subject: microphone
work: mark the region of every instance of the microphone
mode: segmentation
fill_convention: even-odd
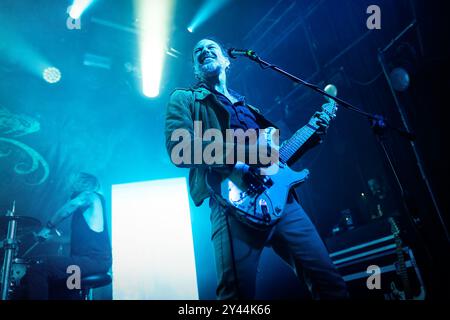
[[[253,50],[239,49],[233,48],[229,48],[227,51],[228,54],[230,58],[236,59],[239,56],[245,56],[251,58],[255,58],[256,56],[255,52]]]

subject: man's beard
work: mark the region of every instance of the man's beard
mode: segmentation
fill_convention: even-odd
[[[220,74],[221,70],[220,64],[215,61],[211,62],[201,66],[201,71],[202,77],[206,79],[209,78],[216,76]]]

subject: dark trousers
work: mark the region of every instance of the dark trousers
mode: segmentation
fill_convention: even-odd
[[[75,265],[80,268],[81,278],[92,274],[107,273],[111,265],[111,259],[95,259],[88,257],[84,257],[74,256],[70,257],[60,256],[48,256],[33,264],[28,270],[24,280],[25,290],[25,298],[32,300],[62,299],[76,299],[80,297],[80,291],[76,289],[69,289],[67,286],[67,280],[73,273],[67,273],[68,266]]]
[[[212,232],[212,240],[214,248],[218,283],[216,291],[217,299],[254,299],[255,295],[257,268],[262,250],[266,246],[271,246],[277,254],[292,267],[301,281],[305,281],[314,299],[338,299],[349,298],[345,283],[332,262],[327,251],[314,226],[307,215],[298,202],[291,197],[290,202],[286,206],[284,214],[277,224],[271,230],[263,231],[257,230],[239,221],[229,209],[213,199],[210,199]]]

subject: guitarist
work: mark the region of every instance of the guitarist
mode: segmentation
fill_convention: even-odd
[[[214,187],[207,182],[208,173],[228,169],[229,165],[208,164],[189,161],[174,161],[173,152],[179,140],[173,140],[172,134],[179,128],[190,134],[192,144],[197,143],[194,125],[194,121],[201,121],[202,130],[214,128],[223,132],[227,129],[261,129],[274,126],[260,114],[258,110],[248,105],[244,97],[227,87],[227,71],[231,65],[227,55],[219,43],[210,39],[201,39],[193,49],[193,60],[194,74],[198,82],[194,87],[186,89],[177,89],[172,93],[167,107],[165,131],[167,149],[172,161],[176,166],[190,169],[189,182],[191,196],[196,206],[200,206],[208,197],[211,210],[212,239],[214,250],[218,283],[216,291],[217,299],[254,299],[257,267],[262,250],[265,246],[271,246],[280,257],[291,266],[299,277],[306,282],[314,299],[339,299],[348,297],[346,284],[336,270],[323,243],[314,226],[292,193],[289,197],[282,217],[275,226],[265,230],[253,228],[234,215],[231,208],[223,204],[212,191]],[[330,119],[327,114],[320,112],[314,115],[317,119],[318,131],[310,142],[309,148],[321,141],[320,136],[325,133]],[[201,152],[209,143],[202,141],[202,150],[195,150],[191,153]]]

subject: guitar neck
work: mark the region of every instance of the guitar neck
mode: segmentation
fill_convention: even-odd
[[[306,142],[310,139],[313,134],[317,131],[318,127],[310,123],[299,129],[292,137],[284,142],[281,146],[279,150],[279,154],[281,162],[287,163]]]
[[[389,221],[392,227],[393,234],[395,239],[396,247],[397,260],[398,266],[397,272],[400,277],[403,287],[405,294],[406,299],[411,299],[412,297],[411,289],[407,272],[407,269],[403,253],[402,246],[402,240],[400,236],[400,231],[394,219],[389,217]]]

